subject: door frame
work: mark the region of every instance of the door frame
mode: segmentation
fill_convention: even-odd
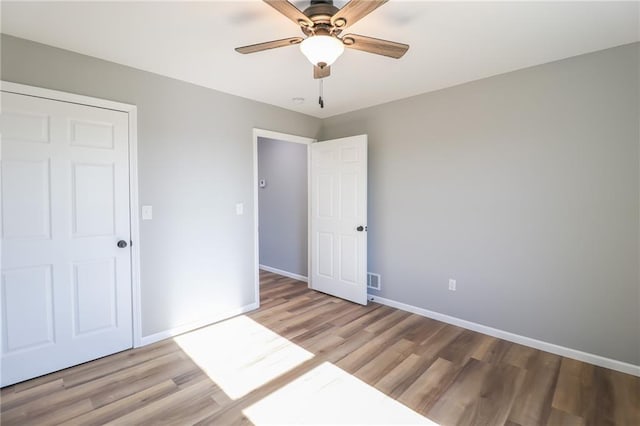
[[[308,218],[310,211],[310,191],[311,187],[310,176],[311,144],[317,142],[317,139],[272,131],[258,128],[253,128],[253,135],[253,205],[254,227],[254,271],[255,301],[258,308],[260,304],[259,261],[259,200],[258,151],[258,138],[263,137],[282,141],[302,144],[307,145],[307,192]],[[311,281],[309,272],[311,267],[310,238],[310,222],[308,222],[307,233],[307,238],[308,254],[307,258],[308,268],[308,287],[311,288]]]
[[[83,105],[128,113],[129,159],[129,210],[131,241],[131,274],[132,296],[132,314],[133,340],[132,344],[134,348],[142,346],[141,302],[140,257],[139,214],[137,144],[137,106],[103,99],[54,90],[0,80],[0,91],[17,94]],[[0,268],[1,264],[1,250],[0,252]]]

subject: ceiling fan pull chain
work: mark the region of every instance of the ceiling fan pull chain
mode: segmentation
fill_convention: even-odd
[[[321,108],[324,108],[323,91],[323,79],[320,79],[319,82],[319,104]]]

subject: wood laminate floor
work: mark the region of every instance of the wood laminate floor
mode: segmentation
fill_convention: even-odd
[[[261,308],[254,312],[142,348],[127,351],[2,389],[0,407],[2,425],[169,424],[293,424],[316,423],[482,425],[640,425],[640,378],[572,360],[376,304],[363,307],[307,289],[304,283],[261,271]]]

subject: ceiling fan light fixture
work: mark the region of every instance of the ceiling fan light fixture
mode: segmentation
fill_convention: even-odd
[[[318,65],[323,63],[327,66],[331,65],[341,56],[344,51],[344,46],[341,40],[336,37],[325,35],[317,35],[306,38],[299,46],[302,52],[313,65]]]

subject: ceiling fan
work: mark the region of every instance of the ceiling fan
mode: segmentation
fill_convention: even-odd
[[[343,30],[352,25],[389,0],[351,0],[340,9],[333,5],[333,0],[311,0],[311,5],[302,11],[287,0],[263,0],[299,26],[306,37],[293,37],[235,48],[238,53],[246,54],[258,52],[270,49],[299,44],[302,52],[314,66],[314,78],[321,79],[330,76],[330,66],[343,52],[345,47],[398,59],[404,55],[410,45],[354,34],[342,35]]]

